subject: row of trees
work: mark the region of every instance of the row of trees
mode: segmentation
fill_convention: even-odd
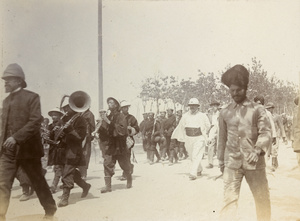
[[[173,76],[155,76],[147,78],[142,82],[141,89],[141,97],[144,101],[144,105],[150,105],[150,110],[156,110],[158,113],[160,109],[166,109],[167,107],[171,107],[175,109],[183,109],[187,104],[190,98],[194,97],[198,98],[201,104],[200,108],[202,111],[206,111],[211,101],[216,100],[223,104],[229,103],[231,99],[228,93],[227,87],[220,82],[221,74],[231,67],[228,65],[225,69],[217,74],[211,72],[206,74],[198,70],[198,76],[196,80],[188,79],[179,79]],[[266,102],[272,101],[276,106],[276,113],[283,113],[292,114],[294,105],[293,101],[297,94],[298,88],[296,84],[280,80],[274,76],[269,77],[266,71],[262,67],[262,63],[255,58],[252,58],[252,64],[247,66],[248,70],[250,73],[250,79],[247,96],[252,99],[259,94],[264,96]]]

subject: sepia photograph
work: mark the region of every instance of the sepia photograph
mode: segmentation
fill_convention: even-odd
[[[66,221],[282,221],[300,221],[300,108],[299,104],[300,66],[300,0],[256,0],[80,0],[2,0],[0,4],[1,71],[0,100],[0,221],[34,221],[43,220]]]

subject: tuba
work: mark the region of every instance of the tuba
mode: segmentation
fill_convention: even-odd
[[[66,97],[69,97],[68,105],[73,111],[77,112],[76,114],[72,116],[73,117],[67,121],[63,126],[56,131],[54,139],[55,140],[50,143],[53,144],[57,145],[60,143],[59,139],[64,129],[68,127],[70,125],[79,117],[83,115],[85,111],[86,111],[90,108],[91,100],[90,96],[86,93],[82,91],[74,91],[70,96],[66,95],[64,95],[61,101],[60,106],[60,108],[63,112],[63,108],[62,105]],[[61,119],[67,115],[68,115],[68,112],[65,112]]]

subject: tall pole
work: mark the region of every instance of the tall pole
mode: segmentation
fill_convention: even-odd
[[[102,55],[102,0],[98,0],[98,82],[99,102],[99,110],[102,109],[103,109],[103,72]]]

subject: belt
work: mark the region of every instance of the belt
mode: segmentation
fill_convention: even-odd
[[[186,132],[187,137],[188,136],[193,136],[191,137],[196,136],[200,136],[202,135],[201,128],[193,128],[187,127],[185,128]]]

